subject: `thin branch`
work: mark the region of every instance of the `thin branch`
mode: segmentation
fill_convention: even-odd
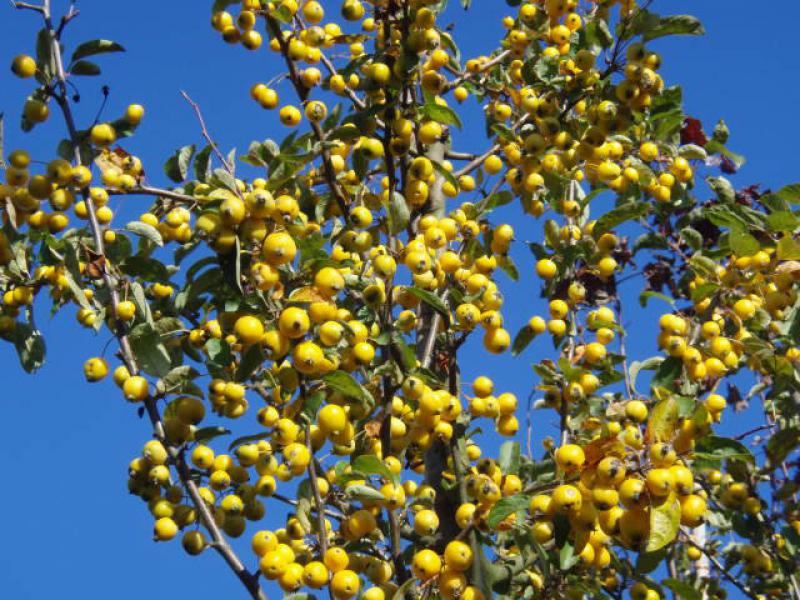
[[[202,112],[199,106],[185,91],[181,90],[180,94],[184,98],[194,111],[200,126],[202,135],[222,164],[226,172],[235,180],[234,165],[229,164],[228,160],[221,152],[208,131]],[[241,198],[241,193],[237,187],[235,191]]]
[[[463,83],[483,74],[502,61],[511,54],[511,50],[504,50],[494,57],[485,63],[481,65],[479,70],[475,72],[466,71],[445,85],[444,88],[443,93],[455,88]]]
[[[11,4],[13,8],[20,10],[31,10],[39,13],[45,15],[45,7],[41,5],[36,5],[25,2],[16,2],[13,0],[11,0]]]
[[[622,364],[627,397],[630,399],[634,399],[634,389],[628,363],[625,341],[626,335],[622,321],[622,304],[619,298],[616,299],[616,308],[620,323],[619,340],[619,345],[620,353],[623,358]]]
[[[108,195],[143,195],[161,197],[189,204],[195,204],[198,202],[196,198],[187,194],[183,194],[170,190],[148,186],[139,186],[127,190],[119,188],[115,189],[107,189]]]
[[[774,426],[770,424],[763,424],[748,430],[734,437],[733,439],[739,441],[753,434],[766,430],[771,430]]]
[[[705,547],[701,546],[694,542],[694,540],[687,536],[685,541],[700,551],[711,563],[722,576],[736,587],[744,594],[751,599],[755,600],[757,596],[751,591],[749,587],[741,583],[735,578],[729,574],[728,570],[721,564],[717,558],[707,551]]]
[[[311,460],[309,464],[309,468],[310,482],[317,511],[317,515],[318,535],[321,553],[324,555],[327,551],[328,547],[328,543],[324,513],[324,506],[318,484],[318,477],[314,452],[311,436],[311,427],[306,427],[306,445],[311,456]]]

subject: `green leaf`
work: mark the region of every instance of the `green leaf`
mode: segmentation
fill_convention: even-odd
[[[73,64],[70,69],[70,74],[80,76],[97,76],[101,74],[101,70],[99,66],[92,62],[84,60],[80,60]]]
[[[134,327],[129,334],[129,338],[132,350],[142,371],[150,375],[162,378],[169,374],[171,367],[171,363],[168,351],[162,342],[159,334],[150,323],[143,323]]]
[[[240,437],[235,439],[229,444],[228,449],[229,452],[241,445],[265,439],[271,438],[273,434],[272,431],[263,431],[258,433]]]
[[[800,183],[785,186],[773,194],[791,204],[796,204],[800,203]]]
[[[72,63],[86,57],[105,53],[120,52],[126,51],[121,45],[110,40],[100,39],[96,39],[80,44],[74,51],[71,58]]]
[[[31,324],[19,322],[15,325],[12,335],[12,342],[14,343],[22,368],[28,373],[32,373],[36,371],[44,364],[46,349],[44,338],[38,329],[34,329]]]
[[[642,217],[648,213],[650,209],[650,205],[645,202],[640,202],[632,201],[617,207],[611,210],[598,219],[592,233],[594,239],[598,239],[601,235],[610,231],[615,227],[627,221],[633,220]]]
[[[678,155],[688,160],[705,160],[709,157],[707,151],[702,147],[695,144],[687,144],[682,146],[678,150]]]
[[[325,397],[324,393],[320,392],[315,392],[305,397],[303,401],[302,414],[311,421],[315,419],[318,411]]]
[[[520,461],[520,443],[516,441],[506,441],[500,447],[498,459],[498,465],[501,469],[503,473],[516,475],[519,473]]]
[[[211,174],[211,157],[212,147],[208,145],[197,153],[194,160],[194,171],[196,179],[205,183]]]
[[[383,501],[384,498],[381,492],[369,486],[357,484],[346,487],[345,494],[347,498],[363,501]]]
[[[692,248],[692,250],[700,250],[703,246],[704,241],[701,233],[692,227],[684,227],[681,231],[681,236]]]
[[[480,204],[480,212],[482,213],[490,211],[497,207],[504,206],[510,203],[514,200],[514,195],[510,192],[506,190],[501,191],[486,197]]]
[[[800,260],[800,243],[789,235],[787,235],[778,240],[776,255],[779,260]]]
[[[515,262],[509,255],[498,256],[498,266],[511,280],[515,281],[519,281],[519,272]]]
[[[636,573],[641,575],[649,573],[655,570],[659,566],[666,556],[666,549],[662,549],[654,552],[640,552],[637,558],[635,569]]]
[[[732,204],[735,202],[735,190],[729,180],[723,177],[708,177],[706,180],[709,186],[712,190],[723,203]]]
[[[440,314],[444,318],[446,323],[449,323],[450,316],[449,311],[442,299],[433,292],[415,287],[411,286],[405,288],[405,291],[415,296],[430,306]]]
[[[159,231],[154,227],[146,223],[139,221],[133,221],[128,223],[125,227],[126,230],[149,240],[159,246],[163,246],[163,240]]]
[[[392,597],[391,600],[405,600],[410,597],[417,597],[411,593],[412,588],[414,588],[417,584],[417,580],[411,576],[404,584],[397,588]]]
[[[235,379],[241,382],[245,381],[250,378],[263,363],[265,358],[263,347],[259,344],[253,344],[243,353],[241,361],[237,367]]]
[[[683,363],[679,358],[671,357],[667,357],[660,365],[651,382],[651,388],[663,387],[670,389],[674,389],[674,380],[679,379],[683,370]]]
[[[270,16],[284,24],[291,24],[292,20],[293,13],[289,10],[289,6],[281,5],[274,9],[270,11]]]
[[[728,460],[735,461],[740,460],[751,464],[755,464],[755,458],[747,447],[740,442],[732,439],[711,435],[707,435],[698,441],[695,450],[695,457],[704,459],[717,461]]]
[[[521,328],[516,335],[512,344],[512,356],[516,356],[523,352],[535,337],[535,331],[527,324]]]
[[[680,504],[674,494],[670,494],[672,495],[659,505],[650,507],[650,532],[646,547],[646,552],[654,552],[663,548],[676,539],[679,530],[681,513]]]
[[[192,382],[195,378],[199,377],[198,371],[189,365],[181,365],[170,370],[165,376],[161,378],[160,382],[166,393],[187,393],[192,395],[196,395],[197,388]],[[201,389],[199,396],[203,396]]]
[[[567,571],[572,567],[580,560],[580,556],[575,554],[575,549],[571,541],[567,540],[561,548],[559,554],[559,566],[562,571]]]
[[[662,585],[674,592],[676,598],[683,600],[702,600],[703,595],[696,587],[689,583],[672,578],[668,578],[661,581]]]
[[[696,17],[689,15],[672,15],[670,16],[660,17],[658,24],[654,27],[649,28],[643,32],[643,40],[648,41],[670,35],[690,35],[695,36],[704,35],[705,31],[701,23]]]
[[[180,183],[186,180],[190,164],[195,151],[195,145],[186,145],[176,151],[166,162],[164,166],[164,172],[170,179],[176,183]]]
[[[433,166],[435,171],[454,187],[458,191],[460,188],[459,183],[452,173],[452,172],[447,170],[440,162],[434,160],[430,160]]]
[[[7,166],[4,158],[5,154],[4,147],[4,113],[0,111],[0,168],[6,168]]]
[[[230,5],[238,3],[238,0],[215,0],[211,7],[212,14],[218,12],[223,11]]]
[[[395,234],[399,233],[408,226],[410,219],[410,211],[403,195],[395,191],[390,202],[388,204],[387,209],[388,225],[390,233]]]
[[[597,50],[596,54],[599,54],[599,48],[608,48],[613,44],[614,38],[609,29],[607,22],[601,18],[591,19],[586,25],[585,30],[585,37],[588,46],[593,47]]]
[[[494,529],[505,519],[512,514],[526,511],[530,503],[531,497],[525,494],[515,494],[515,495],[503,497],[493,506],[486,519],[486,523],[490,528]]]
[[[720,142],[715,139],[711,139],[706,144],[704,148],[709,154],[719,154],[727,158],[733,162],[737,169],[742,167],[746,161],[745,157],[740,154],[731,151]]]
[[[717,265],[713,260],[705,256],[699,254],[695,254],[690,258],[689,265],[695,273],[706,279],[715,280],[717,279],[717,270],[716,272]]]
[[[364,475],[377,475],[386,479],[397,485],[399,484],[399,477],[387,467],[385,463],[376,456],[364,454],[356,458],[351,464],[353,470]]]
[[[152,315],[149,304],[147,300],[143,286],[138,281],[131,281],[130,287],[134,302],[140,315],[148,322],[152,323],[153,321]]]
[[[427,118],[445,125],[457,126],[460,130],[462,128],[462,124],[458,115],[452,108],[439,105],[435,103],[428,103],[420,107],[420,111],[423,116]]]
[[[647,303],[650,298],[656,298],[664,301],[672,306],[676,305],[674,299],[662,293],[650,290],[645,290],[640,294],[639,298],[639,302],[642,307],[646,307]]]
[[[695,288],[691,293],[691,298],[693,302],[697,303],[714,294],[718,291],[720,286],[714,283],[709,282],[700,285]]]
[[[774,232],[792,232],[800,226],[800,219],[793,213],[789,211],[777,211],[767,215],[767,224],[770,230]]]
[[[640,9],[633,12],[633,16],[621,20],[616,27],[616,33],[619,40],[626,40],[658,27],[661,19],[658,15],[645,9]]]
[[[714,128],[713,133],[712,140],[720,144],[724,144],[728,141],[730,133],[730,129],[729,128],[723,119],[720,119]]]
[[[751,256],[760,250],[760,244],[754,236],[744,232],[733,232],[729,239],[729,243],[732,251],[738,256]]]
[[[367,406],[374,406],[375,401],[371,393],[353,378],[349,373],[340,370],[328,374],[323,377],[323,380],[328,387],[333,390],[340,393],[346,397],[358,400]]]
[[[660,356],[654,356],[642,361],[633,361],[630,366],[629,370],[632,386],[635,391],[636,384],[636,380],[640,371],[645,370],[657,370],[660,365],[665,361],[664,357]]]
[[[230,434],[232,432],[228,429],[220,426],[210,426],[208,427],[201,428],[195,431],[192,440],[196,443],[206,442],[217,437]]]
[[[38,31],[36,41],[36,55],[37,71],[36,78],[38,82],[46,85],[53,76],[55,72],[55,67],[51,49],[51,42],[50,34],[47,28],[43,28]]]
[[[800,430],[796,427],[788,427],[790,428],[780,430],[769,438],[766,448],[767,454],[773,466],[779,465],[800,444]]]

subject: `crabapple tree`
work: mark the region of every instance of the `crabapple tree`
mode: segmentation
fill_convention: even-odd
[[[113,389],[151,424],[128,468],[128,489],[153,516],[153,537],[191,555],[216,551],[252,598],[329,596],[335,600],[541,598],[725,598],[729,590],[753,598],[800,598],[799,412],[800,384],[800,260],[798,184],[767,193],[736,189],[725,177],[744,162],[726,147],[729,132],[722,120],[709,134],[683,111],[680,87],[659,74],[662,58],[649,43],[664,36],[704,33],[694,16],[658,14],[648,0],[496,0],[506,33],[483,56],[462,57],[455,34],[437,21],[447,0],[216,0],[208,35],[264,57],[274,79],[254,82],[230,102],[254,102],[287,133],[282,140],[253,141],[243,155],[216,144],[197,102],[183,94],[203,142],[178,148],[159,170],[134,152],[145,107],[133,103],[121,114],[78,123],[73,89],[90,89],[104,54],[124,50],[113,40],[71,38],[76,11],[43,3],[14,2],[20,27],[30,27],[33,52],[13,57],[11,72],[31,83],[12,150],[0,152],[0,337],[18,350],[22,368],[34,373],[46,357],[34,310],[69,311],[90,334],[113,338],[113,349],[85,358],[85,380]],[[461,373],[464,344],[515,361],[537,335],[553,340],[532,366],[530,404],[481,373]],[[510,332],[503,318],[503,285],[519,277],[536,279],[549,312]],[[670,307],[648,330],[652,356],[627,356],[622,306],[651,300]],[[716,425],[748,401],[761,406],[760,423],[735,437],[722,436]],[[518,441],[521,420],[550,418],[561,428],[538,452]],[[478,104],[486,116],[463,148],[461,105]],[[150,207],[132,222],[119,222],[108,203],[146,200]],[[509,252],[518,235],[530,240],[527,264],[516,265]],[[35,142],[40,127],[63,131],[63,141],[51,149]],[[284,526],[271,531],[262,524],[268,507],[285,512]],[[636,294],[617,292],[622,279],[637,282]],[[506,437],[494,456],[484,441]],[[513,204],[526,218],[505,223]]]

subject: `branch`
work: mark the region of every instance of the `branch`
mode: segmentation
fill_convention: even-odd
[[[267,600],[267,596],[260,587],[257,577],[248,572],[221,532],[191,477],[181,449],[167,442],[163,423],[156,404],[156,399],[151,396],[144,401],[145,408],[155,432],[156,437],[164,441],[182,484],[189,494],[199,514],[200,521],[212,536],[214,548],[225,560],[246,588],[254,600]],[[54,28],[50,12],[49,0],[46,0],[41,10],[48,33],[50,49],[56,68],[56,91],[54,97],[62,112],[73,149],[75,163],[81,166],[82,160],[78,134],[68,95],[66,74],[61,53],[59,32]],[[101,259],[105,259],[103,232],[98,221],[94,201],[85,188],[82,194],[87,208],[89,224],[95,247],[95,252]],[[123,323],[117,319],[114,324],[114,334],[117,339],[122,357],[131,375],[137,375],[140,371]],[[106,266],[107,262],[102,260],[102,278],[109,292],[112,311],[116,314],[119,303],[118,282]]]

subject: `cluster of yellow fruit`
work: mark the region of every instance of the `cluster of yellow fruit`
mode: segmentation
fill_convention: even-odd
[[[530,509],[536,520],[533,531],[541,543],[552,540],[553,530],[550,520],[556,514],[567,515],[580,545],[589,542],[593,533],[596,538],[608,541],[608,536],[615,536],[628,548],[638,549],[648,540],[650,527],[650,511],[659,510],[662,504],[678,504],[681,523],[689,528],[702,524],[707,505],[703,489],[696,490],[692,471],[679,459],[675,450],[669,443],[659,442],[648,445],[646,469],[637,470],[628,453],[638,454],[644,448],[640,435],[625,436],[625,445],[618,444],[615,438],[603,448],[605,456],[594,465],[587,463],[584,449],[578,444],[563,445],[554,452],[556,463],[565,476],[578,481],[561,484],[550,494],[540,494],[532,497]],[[597,547],[583,547],[587,555],[582,557],[588,564],[601,558],[602,565],[595,562],[595,566],[607,566],[610,557],[606,554],[596,554]],[[582,540],[578,539],[581,531],[591,535]]]
[[[697,382],[706,378],[714,380],[738,369],[745,354],[745,343],[753,334],[749,328],[763,315],[764,324],[771,335],[778,336],[782,334],[782,321],[787,317],[787,309],[795,303],[797,296],[797,272],[790,264],[775,260],[775,248],[768,248],[750,256],[732,257],[727,267],[718,265],[713,276],[703,277],[697,275],[689,284],[690,291],[702,291],[704,286],[711,286],[709,292],[695,302],[693,309],[705,319],[695,328],[691,328],[688,320],[678,315],[664,314],[659,321],[661,332],[658,337],[658,346],[671,356],[682,360],[691,379]],[[794,362],[800,354],[791,346],[785,349],[787,358]],[[756,357],[751,357],[748,365],[759,371],[761,367]],[[719,290],[724,290],[723,302],[713,302]],[[707,406],[712,416],[719,411],[713,407]]]
[[[0,309],[0,334],[7,337],[44,287],[58,304],[73,303],[81,325],[98,329],[105,323],[118,336],[126,363],[112,372],[124,398],[148,412],[157,432],[129,466],[128,489],[147,503],[159,542],[181,537],[186,552],[199,555],[219,532],[236,539],[266,514],[266,500],[293,504],[284,528],[257,531],[250,542],[262,575],[287,591],[327,588],[335,599],[383,600],[395,596],[409,569],[416,585],[448,600],[484,600],[493,585],[471,571],[486,561],[482,547],[509,572],[510,595],[584,597],[569,577],[595,571],[602,586],[621,597],[620,582],[639,577],[618,547],[649,554],[704,523],[708,511],[739,511],[757,521],[762,508],[754,473],[710,471],[701,461],[739,460],[703,447],[728,403],[715,386],[744,363],[757,372],[770,372],[747,346],[752,336],[786,346],[786,319],[797,298],[798,269],[769,247],[709,269],[687,284],[694,310],[661,316],[658,344],[669,357],[653,360],[683,381],[653,385],[652,400],[639,399],[624,356],[619,309],[615,276],[632,255],[618,225],[638,218],[660,238],[673,231],[672,210],[694,185],[693,159],[711,151],[675,145],[681,119],[655,127],[650,110],[662,104],[681,115],[659,74],[661,57],[626,33],[635,0],[596,0],[584,13],[576,0],[526,0],[502,22],[507,32],[498,52],[463,62],[447,30],[437,26],[441,3],[342,1],[340,17],[361,27],[358,34],[325,20],[327,6],[316,0],[241,0],[236,11],[214,11],[211,24],[227,43],[281,53],[297,99],[286,104],[278,78],[251,86],[250,97],[290,128],[306,120],[310,131],[252,147],[243,162],[267,167],[265,177],[236,178],[232,163],[206,175],[193,155],[198,181],[187,181],[185,149],[181,149],[177,191],[144,187],[142,160],[110,146],[142,121],[144,108],[131,104],[120,120],[96,123],[72,142],[95,157],[102,180],[94,185],[91,168],[58,158],[34,175],[28,152],[13,151],[0,188],[4,218],[28,236],[29,246],[67,229],[70,211],[99,230],[110,256],[73,246],[76,261],[37,265],[31,278],[18,267],[21,234],[0,232],[0,267],[9,267]],[[488,222],[491,210],[516,198],[536,218],[551,210],[542,245],[531,243],[548,300],[548,317],[532,316],[526,334],[550,334],[560,357],[537,364],[545,405],[561,413],[561,446],[545,441],[546,457],[486,458],[468,430],[479,419],[491,419],[502,437],[518,434],[518,399],[481,375],[464,398],[454,354],[471,333],[482,331],[485,350],[498,354],[510,349],[497,270],[516,276],[510,252],[515,227]],[[135,255],[118,242],[108,197],[125,193],[154,195],[159,199],[127,231],[186,253],[205,243],[215,254],[194,264],[177,296],[154,244],[142,243]],[[451,149],[451,131],[461,120],[448,104],[450,93],[459,104],[472,96],[481,102],[492,147],[476,156]],[[232,420],[254,412],[261,429],[217,453],[209,442],[222,428],[202,427],[207,411]],[[761,577],[773,572],[778,555],[760,547],[739,545],[746,574]],[[607,188],[618,197],[611,219],[590,219],[591,199]],[[32,124],[48,118],[48,90],[25,104],[24,117]],[[98,382],[110,374],[107,360],[94,356],[84,363],[85,379]],[[15,57],[11,71],[24,79],[38,74],[34,58]],[[628,589],[632,600],[659,600],[657,589],[638,581]],[[347,117],[313,96],[332,92],[353,110]],[[125,355],[142,344],[143,330],[159,364]],[[211,378],[202,390],[188,360],[205,366]],[[791,346],[774,351],[797,365],[800,349]],[[523,559],[528,533],[543,551]],[[626,393],[597,394],[598,390],[624,380]],[[607,28],[614,5],[620,9],[616,37]],[[297,493],[294,500],[277,492],[281,482]],[[324,465],[323,451],[345,460]],[[702,552],[692,545],[685,554],[696,561]]]

